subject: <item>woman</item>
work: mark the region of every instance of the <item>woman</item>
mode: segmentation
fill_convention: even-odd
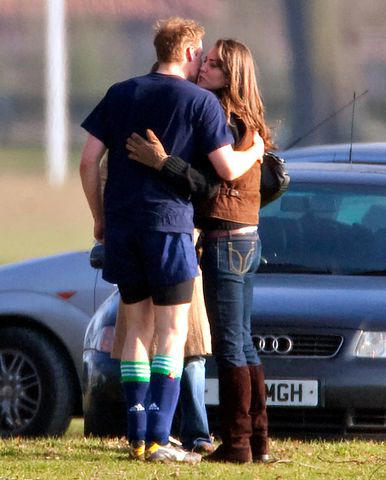
[[[197,194],[194,199],[195,209],[195,224],[201,231],[202,254],[201,261],[205,301],[212,334],[212,347],[218,366],[222,445],[212,454],[205,458],[215,461],[228,461],[239,463],[268,460],[268,443],[264,375],[262,366],[251,337],[251,315],[253,276],[260,262],[261,246],[257,230],[260,204],[260,184],[261,164],[257,161],[249,171],[232,182],[220,180],[207,161],[205,173],[193,169],[179,158],[168,156],[154,133],[148,130],[148,143],[135,134],[128,141],[129,157],[160,170],[161,176],[178,189],[181,194]],[[263,106],[257,86],[252,55],[246,46],[234,40],[218,40],[214,48],[210,50],[201,68],[198,80],[199,86],[214,91],[220,100],[235,138],[235,149],[244,150],[251,145],[254,132],[258,131],[264,142],[266,151],[273,147],[270,131],[265,123]]]

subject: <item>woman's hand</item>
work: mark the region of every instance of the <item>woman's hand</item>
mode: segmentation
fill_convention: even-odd
[[[131,159],[155,169],[161,170],[167,159],[168,155],[165,151],[162,144],[152,130],[148,129],[147,128],[146,133],[148,141],[146,140],[138,134],[134,133],[127,139],[126,148],[128,151],[128,157]]]
[[[241,139],[237,144],[235,150],[239,151],[243,151],[248,150],[254,153],[256,159],[262,162],[265,148],[263,140],[257,131],[253,131],[248,128],[246,132]]]
[[[253,137],[253,144],[252,148],[254,148],[256,152],[256,156],[262,163],[265,149],[264,141],[257,131],[255,131]]]

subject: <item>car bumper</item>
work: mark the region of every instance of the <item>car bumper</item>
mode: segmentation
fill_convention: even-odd
[[[285,407],[282,411],[272,408],[271,420],[273,425],[276,423],[283,428],[288,428],[292,425],[297,428],[309,428],[313,430],[338,432],[343,434],[356,433],[386,433],[386,378],[384,374],[385,362],[380,359],[356,358],[343,358],[339,356],[332,359],[295,359],[285,361],[285,367],[282,360],[276,359],[268,359],[264,362],[267,379],[273,376],[273,372],[286,371],[286,378],[316,379],[319,384],[319,400],[317,408],[301,409],[293,409],[289,412]]]
[[[298,433],[307,434],[330,433],[342,435],[357,434],[386,434],[386,392],[383,361],[379,360],[357,358],[343,362],[337,358],[320,359],[302,358],[290,359],[263,357],[263,361],[266,379],[313,380],[318,381],[318,403],[315,407],[287,406],[284,401],[282,406],[268,406],[270,433]],[[119,362],[111,359],[111,355],[93,350],[86,350],[83,355],[83,404],[86,420],[92,425],[99,425],[100,435],[121,436],[125,434],[125,407],[123,393],[121,388]],[[212,431],[217,430],[219,423],[217,404],[218,400],[217,371],[214,357],[208,357],[206,365],[207,387],[206,395],[208,415]],[[97,427],[92,427],[93,431],[88,433],[98,434]],[[286,372],[278,377],[276,372]]]
[[[356,358],[337,358],[316,359],[308,358],[300,358],[292,359],[288,358],[262,357],[266,380],[281,379],[290,384],[292,380],[313,380],[318,382],[318,400],[316,405],[312,407],[296,406],[288,406],[288,398],[284,394],[282,405],[268,406],[269,423],[271,432],[331,433],[344,434],[386,434],[386,379],[384,373],[384,360],[380,359]],[[212,380],[207,384],[212,389],[218,390],[215,380],[217,376],[214,359],[210,358],[207,362],[207,377]],[[216,408],[212,400],[212,405],[208,405],[208,414],[213,423],[216,416]],[[207,392],[208,398],[216,398],[216,393]]]

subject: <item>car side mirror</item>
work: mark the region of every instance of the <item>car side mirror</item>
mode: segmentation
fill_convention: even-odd
[[[96,243],[90,252],[90,266],[96,269],[99,269],[103,268],[104,263],[105,251],[104,244],[102,243]]]

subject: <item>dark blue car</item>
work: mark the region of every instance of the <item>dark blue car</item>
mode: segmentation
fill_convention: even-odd
[[[255,276],[253,312],[253,332],[255,344],[265,367],[270,432],[311,434],[332,433],[342,435],[354,433],[386,434],[386,144],[374,146],[356,145],[353,151],[362,152],[349,160],[349,146],[331,147],[304,148],[288,152],[288,168],[291,178],[289,190],[280,198],[263,209],[259,228],[263,249],[261,265]],[[100,308],[89,325],[85,338],[83,360],[83,396],[86,434],[103,435],[123,435],[125,428],[123,397],[119,380],[119,364],[108,356],[111,348],[118,297],[114,293]],[[216,430],[218,397],[216,371],[213,359],[209,358],[207,364],[207,384],[206,401],[212,430]],[[375,148],[377,161],[371,156]]]

